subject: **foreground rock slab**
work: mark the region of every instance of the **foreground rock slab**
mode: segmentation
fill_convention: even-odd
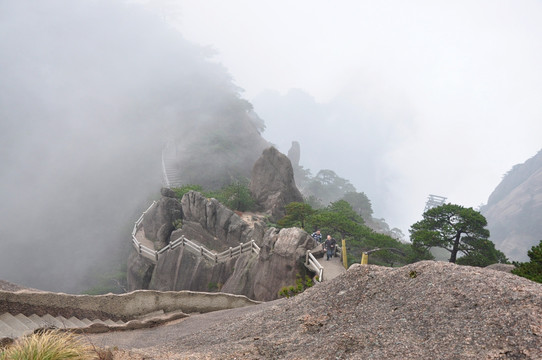
[[[395,269],[374,266],[355,266],[332,282],[319,284],[295,297],[249,307],[199,315],[170,325],[127,333],[109,334],[107,338],[93,338],[98,343],[137,352],[141,358],[166,359],[430,359],[542,359],[542,285],[501,271],[463,266],[440,262],[425,261]]]

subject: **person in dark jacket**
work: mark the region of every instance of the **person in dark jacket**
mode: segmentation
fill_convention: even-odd
[[[324,249],[326,250],[327,259],[325,260],[329,261],[331,257],[333,257],[334,254],[336,249],[336,240],[329,235],[327,235],[327,238],[324,245]]]
[[[312,233],[311,236],[315,241],[315,245],[318,246],[316,245],[322,244],[323,240],[322,241],[322,236],[320,231],[319,229],[315,231],[317,232]]]

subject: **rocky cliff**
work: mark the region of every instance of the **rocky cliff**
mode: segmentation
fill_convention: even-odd
[[[294,174],[291,162],[286,156],[273,147],[270,147],[264,150],[260,158],[255,163],[251,175],[250,190],[261,210],[266,211],[273,221],[276,221],[285,215],[285,206],[291,202],[303,202],[303,196],[295,185]]]
[[[215,264],[182,246],[166,252],[160,256],[156,265],[133,250],[128,263],[128,286],[130,291],[138,289],[168,290],[219,291],[235,294],[245,295],[252,299],[265,301],[275,299],[279,290],[284,286],[294,285],[298,274],[304,276],[307,271],[303,264],[306,251],[312,248],[313,242],[309,235],[303,230],[296,228],[278,230],[274,228],[267,228],[261,215],[253,214],[238,214],[225,207],[215,199],[209,199],[197,192],[191,191],[183,196],[181,201],[168,197],[166,192],[155,207],[146,214],[144,221],[145,232],[149,229],[162,236],[169,225],[163,223],[175,219],[170,216],[179,207],[179,219],[182,223],[182,227],[171,232],[166,243],[173,241],[184,235],[188,239],[213,251],[220,252],[243,243],[253,240],[262,248],[259,254],[249,253]],[[156,250],[163,246],[161,236],[148,236],[153,241]]]
[[[159,250],[183,236],[187,239],[216,253],[253,241],[261,248],[259,254],[248,252],[224,261],[215,263],[182,246],[160,254],[156,264],[134,251],[130,255],[128,265],[128,290],[144,289],[169,290],[219,291],[247,296],[253,299],[266,301],[278,298],[278,292],[282,287],[294,285],[298,275],[304,276],[307,271],[303,264],[307,250],[312,248],[313,240],[305,231],[295,228],[278,230],[266,227],[265,218],[276,220],[284,214],[285,205],[292,201],[303,201],[302,197],[295,184],[290,160],[271,146],[264,151],[253,167],[250,190],[261,213],[247,214],[234,212],[213,198],[206,198],[200,192],[190,191],[179,201],[171,189],[161,189],[162,199],[144,215],[143,226],[146,240],[151,241],[155,250]]]
[[[491,240],[495,243],[497,248],[504,252],[511,260],[528,261],[527,252],[532,246],[537,244],[542,238],[542,151],[539,151],[536,155],[522,164],[515,165],[504,177],[501,182],[489,197],[487,205],[482,207],[481,211],[488,221],[488,228],[491,234]]]

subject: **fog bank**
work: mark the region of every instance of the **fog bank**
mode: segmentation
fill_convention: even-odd
[[[159,18],[149,14],[138,6],[107,0],[82,1],[50,0],[42,2],[12,0],[0,2],[0,142],[2,146],[0,153],[0,279],[46,290],[76,292],[84,289],[83,279],[87,273],[126,251],[133,223],[158,193],[161,182],[160,155],[166,138],[176,132],[197,127],[202,118],[194,115],[211,99],[237,96],[228,74],[222,67],[206,60],[206,50],[186,41]]]

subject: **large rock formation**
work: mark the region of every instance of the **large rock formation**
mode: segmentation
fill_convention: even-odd
[[[260,244],[263,236],[263,229],[266,225],[261,221],[255,221],[254,225],[252,226],[242,220],[240,216],[213,198],[209,199],[194,191],[189,191],[182,199],[180,203],[182,210],[182,225],[181,229],[174,231],[171,237],[174,240],[182,236],[182,235],[207,247],[220,251],[226,250],[227,248],[237,246],[242,242],[246,242],[253,239]]]
[[[287,154],[288,157],[291,162],[293,167],[299,166],[300,158],[301,154],[300,145],[298,141],[292,141],[292,144]]]
[[[156,206],[152,207],[143,218],[143,225],[145,233],[145,237],[155,243],[155,249],[160,249],[169,243],[169,239],[172,232],[175,228],[174,221],[181,219],[181,205],[175,197],[175,193],[171,190],[163,187],[161,191],[162,197]]]
[[[233,310],[190,319],[185,322],[170,325],[166,341],[163,332],[142,332],[133,347],[148,358],[165,358],[173,352],[180,358],[223,359],[375,359],[397,360],[414,359],[508,360],[517,359],[529,360],[542,359],[542,285],[505,272],[470,266],[462,266],[446,262],[422,261],[399,268],[354,265],[336,281],[322,283],[292,298],[239,310]],[[111,347],[125,340],[125,335],[113,333],[101,338]],[[212,321],[214,326],[208,326],[208,321]]]
[[[242,294],[254,299],[266,301],[276,299],[278,291],[285,286],[294,285],[297,274],[304,274],[306,270],[303,263],[306,251],[312,249],[314,241],[306,232],[298,228],[283,229],[278,233],[274,228],[270,228],[265,234],[264,239],[259,256],[250,260],[246,258],[238,262],[235,266],[235,270],[223,287],[222,291],[237,294]]]
[[[515,165],[505,176],[501,182],[489,197],[488,202],[481,210],[488,222],[488,228],[490,232],[490,238],[499,250],[503,251],[511,260],[528,261],[527,251],[542,239],[542,223],[541,219],[542,209],[542,150],[536,155],[522,164]]]
[[[221,204],[215,199],[209,199],[197,192],[191,191],[183,196],[180,202],[174,198],[162,197],[156,208],[176,200],[179,204],[182,227],[172,232],[166,243],[173,241],[184,235],[188,239],[216,252],[220,252],[231,247],[254,240],[261,248],[260,254],[247,253],[224,262],[214,263],[182,246],[161,254],[156,264],[134,252],[130,254],[128,269],[128,287],[130,291],[138,289],[167,290],[220,291],[243,295],[256,300],[272,300],[278,298],[278,292],[282,287],[294,285],[298,275],[304,276],[308,271],[303,264],[306,251],[312,248],[313,241],[305,231],[295,228],[278,230],[274,228],[267,228],[260,215],[240,216]],[[169,222],[171,217],[155,215],[158,211],[145,214],[155,220],[149,224],[155,229],[165,228],[165,224],[155,223],[158,218]],[[178,206],[171,206],[173,210]]]
[[[295,183],[292,165],[289,159],[272,146],[263,151],[262,156],[255,162],[252,172],[250,186],[250,190],[261,210],[267,212],[275,222],[285,215],[285,206],[291,202],[302,202],[303,198]]]

